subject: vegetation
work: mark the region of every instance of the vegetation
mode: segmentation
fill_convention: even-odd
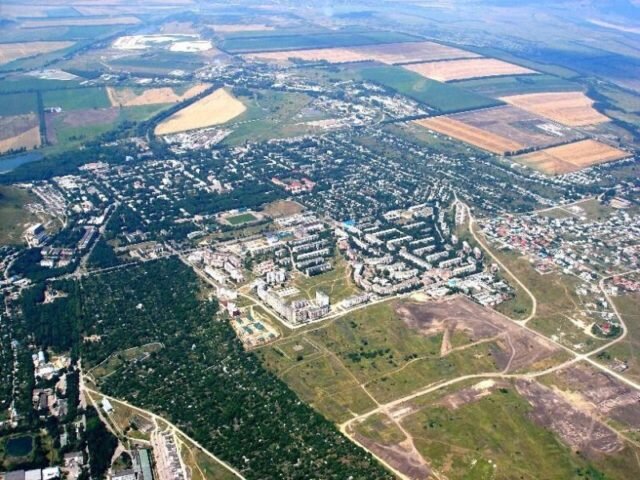
[[[379,67],[361,69],[361,74],[364,79],[375,82],[396,91],[430,107],[441,113],[451,113],[499,105],[500,101],[461,89],[454,85],[444,83],[429,79],[400,67]]]

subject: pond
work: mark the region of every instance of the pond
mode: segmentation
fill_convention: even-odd
[[[7,456],[20,457],[24,457],[28,455],[31,451],[33,447],[33,440],[31,436],[26,435],[24,436],[15,437],[7,439],[5,448]]]

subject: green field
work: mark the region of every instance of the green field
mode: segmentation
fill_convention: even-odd
[[[305,296],[310,299],[315,298],[316,291],[320,290],[329,295],[331,303],[335,304],[347,298],[356,294],[360,291],[351,279],[351,273],[347,263],[341,256],[336,256],[334,260],[334,268],[330,271],[316,276],[308,277],[302,274],[298,275],[294,282],[295,287],[302,291]]]
[[[377,67],[361,69],[360,74],[364,79],[377,83],[394,90],[434,109],[439,113],[450,113],[488,107],[498,105],[502,102],[471,92],[462,89],[452,85],[425,78],[422,76],[399,67]]]
[[[257,219],[253,214],[249,213],[244,213],[230,217],[226,217],[226,221],[232,226],[236,226],[256,221]]]
[[[15,93],[11,94],[0,95],[0,116],[8,116],[24,114],[32,112],[37,112],[37,101],[35,93]]]
[[[23,243],[22,236],[27,224],[39,223],[40,219],[35,214],[31,213],[25,209],[25,204],[37,201],[38,198],[23,190],[13,187],[0,186],[0,245],[15,244],[19,244]]]
[[[225,39],[218,47],[230,53],[241,53],[317,48],[325,48],[401,42],[419,41],[420,37],[394,32],[342,32],[338,31],[329,33],[301,34],[293,35],[275,35],[237,36]]]
[[[576,83],[554,76],[543,74],[541,75],[507,76],[452,82],[455,86],[469,90],[481,95],[485,95],[491,97],[498,97],[521,94],[552,92],[575,91],[581,91],[585,89],[582,86]]]
[[[72,88],[76,88],[79,86],[79,82],[72,80],[67,81],[61,80],[49,80],[36,78],[28,76],[24,76],[22,77],[11,77],[0,82],[0,94],[20,92],[27,92],[39,90],[43,91],[48,90]]]
[[[133,361],[138,362],[142,361],[152,353],[162,350],[162,344],[155,342],[141,346],[131,348],[116,353],[110,356],[104,361],[87,372],[92,377],[96,380],[99,381],[112,374],[124,366]]]
[[[91,87],[87,88],[69,89],[48,91],[43,93],[43,98],[44,106],[48,108],[53,107],[61,107],[64,111],[73,110],[91,109],[96,108],[106,108],[111,106],[104,87]]]

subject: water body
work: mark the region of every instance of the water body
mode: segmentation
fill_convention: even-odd
[[[6,451],[7,455],[14,457],[24,457],[28,455],[31,451],[33,447],[33,440],[31,436],[20,436],[8,439],[6,443]]]
[[[11,155],[4,157],[0,157],[0,175],[7,173],[11,171],[19,166],[23,164],[32,162],[37,161],[43,158],[42,154],[38,152],[28,152],[24,153]]]

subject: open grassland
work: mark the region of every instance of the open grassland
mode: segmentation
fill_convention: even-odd
[[[238,477],[204,452],[190,441],[178,434],[177,436],[180,455],[185,466],[190,480],[237,480]]]
[[[631,155],[627,152],[591,139],[581,141],[554,147],[523,155],[515,158],[516,161],[548,174],[563,174],[573,172],[596,165],[626,158]]]
[[[28,114],[0,117],[0,154],[11,150],[26,149],[32,149],[40,146],[41,141],[38,118],[33,112]]]
[[[639,468],[632,448],[627,446],[622,451],[606,452],[596,450],[600,445],[595,439],[589,438],[589,426],[595,430],[594,422],[571,406],[554,397],[551,391],[535,384],[534,388],[525,382],[514,384],[497,380],[480,382],[465,388],[440,392],[423,397],[405,407],[408,413],[398,412],[401,423],[408,432],[417,450],[435,470],[450,478],[511,480],[598,478],[625,479]],[[574,417],[583,421],[576,430],[568,433],[581,437],[585,443],[578,445],[569,444],[565,428]],[[607,428],[599,424],[598,434],[611,433]],[[587,455],[575,451],[586,451]]]
[[[91,369],[86,373],[98,382],[107,377],[126,365],[131,362],[139,362],[143,361],[153,353],[162,350],[162,344],[155,342],[114,353],[102,362]]]
[[[581,92],[555,92],[551,93],[541,93],[510,96],[500,98],[505,102],[525,110],[556,121],[564,125],[577,127],[591,125],[609,121],[609,118],[597,111],[593,106],[594,101]]]
[[[521,150],[524,145],[509,139],[451,118],[443,117],[438,117],[418,120],[414,122],[423,127],[436,132],[462,141],[484,150],[501,155]]]
[[[328,295],[332,304],[335,304],[353,295],[359,293],[359,290],[353,282],[351,278],[351,271],[347,263],[339,254],[334,260],[334,269],[330,271],[316,276],[308,277],[300,273],[297,274],[295,279],[294,284],[307,298],[311,299],[315,298],[316,291],[320,290]]]
[[[226,89],[219,89],[214,92],[179,111],[161,123],[156,127],[155,132],[158,135],[168,134],[223,124],[242,114],[246,109],[244,104],[231,95]]]
[[[20,27],[28,29],[35,28],[57,27],[78,26],[111,25],[132,25],[140,23],[139,18],[132,16],[106,16],[104,17],[74,17],[60,18],[32,19],[21,22]]]
[[[176,93],[174,89],[168,87],[144,89],[123,88],[117,89],[113,87],[107,87],[107,95],[112,106],[133,106],[174,103],[186,100],[202,93],[210,85],[204,84],[198,84],[188,89],[182,94]]]
[[[407,96],[436,110],[441,113],[451,113],[499,105],[500,101],[479,95],[448,84],[425,78],[417,74],[398,67],[378,67],[360,69],[360,75],[367,80],[378,83],[399,93]]]
[[[10,43],[0,43],[0,64],[8,63],[20,59],[57,51],[72,46],[75,42],[67,41],[38,41],[34,42]]]
[[[222,50],[232,53],[244,53],[302,49],[328,48],[335,47],[347,47],[361,45],[369,45],[387,43],[408,42],[419,41],[418,37],[401,33],[391,32],[357,32],[336,31],[328,33],[319,33],[277,34],[277,32],[258,32],[266,34],[251,36],[235,36],[226,38],[219,46]]]
[[[268,216],[272,218],[280,218],[289,216],[300,213],[304,210],[303,206],[297,202],[289,200],[279,200],[266,205],[263,209],[263,213]]]
[[[13,187],[0,186],[0,245],[17,244],[23,243],[22,234],[29,224],[39,223],[39,219],[36,215],[28,211],[25,207],[26,204],[36,202],[37,198],[32,195],[27,191]]]
[[[404,67],[421,75],[435,80],[447,82],[448,81],[497,76],[508,75],[520,75],[535,74],[537,72],[521,66],[490,58],[478,58],[474,59],[466,59],[412,64]]]
[[[103,87],[91,87],[87,88],[65,89],[47,91],[43,93],[43,103],[46,108],[56,107],[60,107],[65,111],[91,109],[106,108],[111,106],[109,99]]]
[[[291,50],[246,54],[245,58],[252,59],[278,61],[286,61],[293,58],[312,62],[325,61],[329,63],[341,63],[371,61],[375,61],[389,65],[414,62],[479,57],[476,54],[459,49],[431,42],[409,42],[405,43],[396,43],[337,48],[326,48],[302,50]]]

